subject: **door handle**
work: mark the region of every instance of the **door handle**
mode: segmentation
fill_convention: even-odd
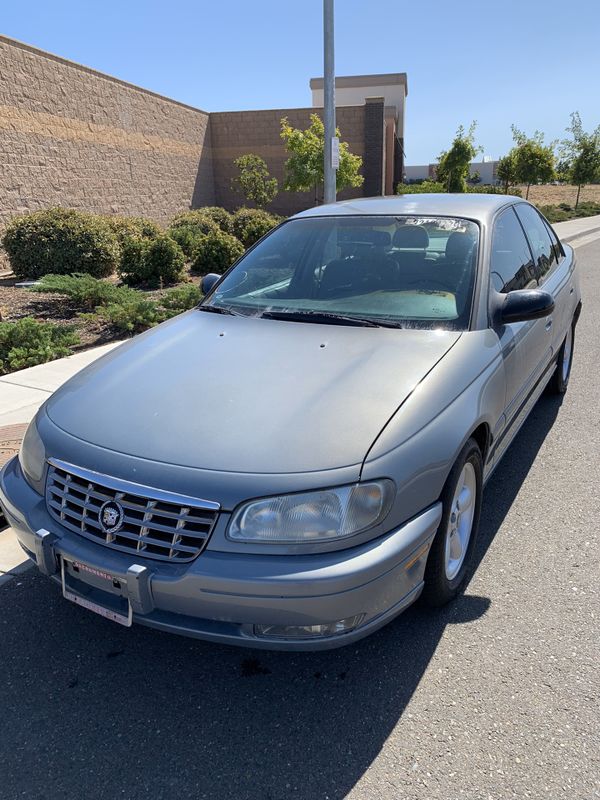
[[[545,325],[545,329],[549,331],[551,329],[553,321],[551,317],[549,318],[548,318]]]
[[[573,285],[570,289],[570,290],[569,294],[573,294],[574,292],[574,288]]]

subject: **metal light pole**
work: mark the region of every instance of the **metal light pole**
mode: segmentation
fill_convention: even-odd
[[[336,195],[336,171],[338,164],[338,141],[334,142],[336,129],[335,106],[335,80],[334,57],[334,0],[323,0],[324,40],[324,174],[324,203],[335,203]]]

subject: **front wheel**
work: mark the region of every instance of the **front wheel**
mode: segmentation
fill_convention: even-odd
[[[483,465],[482,455],[478,445],[474,439],[469,439],[463,448],[448,477],[441,497],[443,508],[441,521],[430,551],[425,571],[422,599],[429,606],[442,606],[458,595],[463,588],[468,577],[478,531],[481,508]]]
[[[575,338],[575,323],[570,326],[559,352],[556,368],[546,388],[550,394],[557,394],[561,395],[565,393],[567,389],[571,371]]]

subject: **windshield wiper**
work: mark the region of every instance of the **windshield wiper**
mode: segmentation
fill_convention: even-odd
[[[395,327],[402,328],[400,324],[393,321],[375,321],[371,319],[359,317],[340,315],[332,313],[319,311],[273,311],[267,310],[261,315],[263,318],[287,321],[308,322],[328,324],[348,325],[362,327]]]
[[[197,310],[213,313],[228,315],[232,315],[241,316],[238,312],[233,311],[231,308],[223,306],[205,305],[198,305]]]

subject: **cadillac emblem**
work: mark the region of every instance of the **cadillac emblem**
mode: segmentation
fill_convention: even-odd
[[[100,508],[98,515],[99,521],[103,531],[108,534],[116,533],[121,527],[123,523],[124,514],[122,506],[114,500],[108,500]]]

